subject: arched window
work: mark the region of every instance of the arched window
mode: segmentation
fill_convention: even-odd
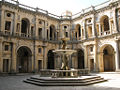
[[[81,28],[80,24],[77,24],[76,27],[76,31],[75,35],[76,37],[75,36],[76,39],[81,37]]]
[[[101,17],[100,21],[102,32],[107,31],[109,31],[109,17],[105,15]]]
[[[55,33],[55,27],[56,26],[52,25],[50,27],[50,40],[54,40],[56,36]]]
[[[109,24],[108,17],[106,17],[103,21],[104,25],[103,23],[104,27],[104,31],[108,31],[109,29]]]
[[[28,19],[24,18],[23,20],[22,18],[21,25],[21,33],[27,34],[28,31],[29,33],[29,24],[30,24]]]

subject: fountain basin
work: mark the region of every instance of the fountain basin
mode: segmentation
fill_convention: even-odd
[[[68,78],[73,78],[84,75],[88,75],[89,73],[89,69],[77,69],[63,70],[54,70],[42,69],[44,70],[40,70],[40,77],[44,77],[42,76],[46,77],[59,78],[65,78],[70,77]]]
[[[76,52],[76,50],[66,50],[60,49],[58,50],[57,50],[52,51],[59,54],[70,55]]]

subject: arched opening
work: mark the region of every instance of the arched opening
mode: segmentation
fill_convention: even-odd
[[[21,25],[21,33],[27,34],[28,32],[29,34],[29,20],[25,18],[23,20],[22,18]]]
[[[31,50],[27,47],[25,46],[23,46],[19,48],[17,52],[17,65],[18,67],[17,68],[20,73],[25,73],[33,71],[32,70],[32,54]]]
[[[55,33],[55,27],[56,26],[52,25],[50,27],[50,40],[54,40],[55,36],[56,38]]]
[[[80,24],[77,24],[76,27],[76,31],[77,35],[76,36],[80,38],[81,38],[81,28]]]
[[[114,48],[110,45],[106,45],[102,48],[103,56],[102,54],[103,59],[104,60],[100,62],[103,62],[101,64],[103,65],[100,65],[104,67],[102,67],[103,69],[103,71],[115,71],[115,53]]]
[[[47,65],[47,69],[54,69],[54,61],[55,63],[54,59],[54,55],[53,50],[49,50],[47,55],[48,59]]]
[[[109,17],[105,15],[103,16],[102,17],[100,20],[102,31],[102,32],[111,30],[109,28]]]
[[[78,50],[78,69],[84,69],[84,54],[83,50]]]

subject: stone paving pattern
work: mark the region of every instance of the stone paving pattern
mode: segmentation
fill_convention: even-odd
[[[96,75],[99,75],[105,78],[106,79],[108,79],[108,81],[106,82],[96,84],[87,86],[38,86],[26,83],[23,82],[23,80],[30,77],[31,76],[33,75],[26,74],[13,76],[9,76],[3,75],[5,76],[0,76],[0,90],[120,90],[120,73],[113,72],[110,72],[106,73],[101,73]]]

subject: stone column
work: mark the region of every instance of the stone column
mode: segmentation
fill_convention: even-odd
[[[13,73],[17,72],[17,66],[16,68],[17,64],[16,66],[17,59],[16,48],[16,43],[14,43],[10,45],[13,45],[11,46],[12,48],[12,53],[11,51],[12,55],[11,61],[12,59],[11,64],[12,64],[11,67],[11,71],[10,69],[11,73]]]
[[[117,24],[118,26],[117,21],[116,12],[116,8],[114,8],[113,12],[114,10],[113,15],[113,29],[115,29],[115,32],[113,33],[117,33],[118,32],[118,28]]]
[[[99,22],[99,36],[101,36],[101,24]]]
[[[109,19],[109,26],[110,34],[112,34],[111,22]]]
[[[0,40],[0,74],[3,70],[3,61],[2,54],[3,50],[2,47],[3,49],[2,44],[2,40]]]
[[[85,66],[84,64],[85,68],[86,68],[90,67],[88,65],[88,56],[87,45],[85,46],[84,57],[84,62]]]
[[[94,51],[94,71],[96,72],[100,71],[98,69],[98,64],[97,51],[97,40],[95,40]]]
[[[14,16],[15,14],[13,22],[14,23],[13,28],[13,34],[17,33],[16,32],[16,28],[17,22],[16,23],[17,19],[17,16],[15,11],[15,13]]]
[[[92,29],[92,33],[93,37],[96,37],[96,31],[95,24],[96,26],[95,19],[95,15],[93,13],[93,22]]]
[[[119,64],[120,63],[119,56],[119,49],[118,40],[116,38],[115,42],[116,46],[116,50],[115,61],[116,71],[120,70],[119,67],[120,67]]]
[[[102,72],[104,71],[103,58],[103,52],[99,52],[99,61],[98,59],[99,63],[98,67],[99,65],[99,71]]]
[[[4,28],[5,26],[4,22],[5,23],[4,15],[4,11],[1,7],[1,20],[0,31],[4,31],[6,29]]]
[[[84,39],[88,38],[87,37],[86,27],[85,20],[84,21],[83,27],[84,31]]]
[[[45,47],[43,45],[43,56],[42,65],[42,69],[44,69],[44,65],[45,57]]]

